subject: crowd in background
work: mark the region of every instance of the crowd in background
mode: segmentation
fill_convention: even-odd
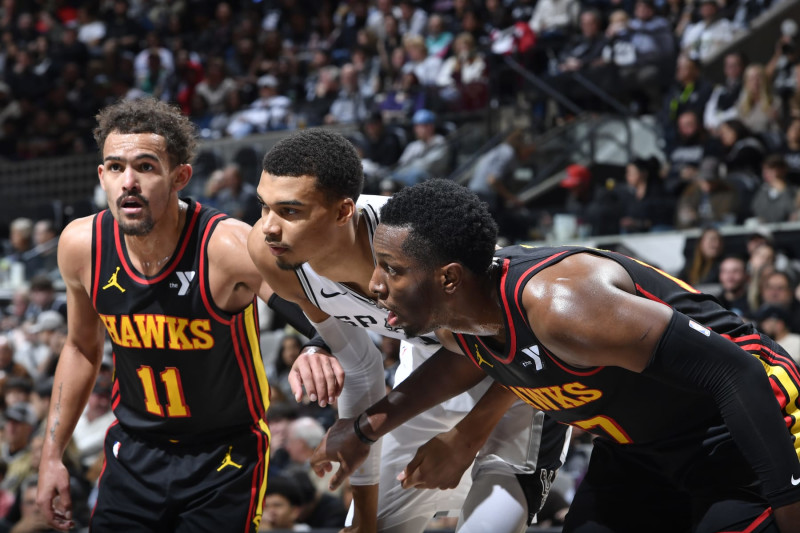
[[[724,237],[715,225],[753,221],[769,223],[800,219],[800,100],[796,26],[785,25],[768,64],[750,63],[744,53],[729,53],[724,60],[725,81],[715,85],[704,78],[702,65],[771,4],[768,0],[664,0],[308,1],[300,0],[223,2],[120,0],[75,1],[5,0],[0,5],[0,159],[21,160],[95,151],[91,129],[97,109],[118,99],[150,95],[177,104],[195,122],[202,137],[214,139],[319,125],[356,124],[351,139],[363,155],[369,193],[386,194],[433,176],[446,176],[455,166],[444,117],[483,109],[492,97],[517,101],[519,81],[497,70],[501,55],[513,52],[530,69],[584,109],[602,106],[575,81],[580,76],[612,92],[635,113],[655,115],[666,142],[664,156],[631,160],[620,181],[599,180],[590,165],[570,164],[561,185],[567,193],[563,204],[535,210],[518,198],[513,179],[537,149],[527,133],[516,131],[478,159],[467,185],[489,203],[508,243],[551,232],[560,215],[571,215],[584,236],[707,226],[679,278],[716,294],[726,307],[755,322],[800,361],[800,267],[764,232],[749,239],[744,256],[726,254]],[[0,531],[47,531],[32,501],[54,368],[66,335],[66,315],[56,257],[60,220],[14,219],[0,261],[0,285],[11,286],[10,304],[0,312],[0,411],[4,412],[0,445]],[[268,415],[272,435],[270,474],[262,528],[339,527],[351,499],[347,488],[331,494],[326,483],[308,474],[308,457],[336,416],[335,405],[324,408],[294,402],[286,376],[304,341],[278,317],[265,312],[264,335],[277,340],[263,351],[273,399]],[[102,438],[111,419],[111,356],[109,352],[69,450],[77,523],[85,526],[102,460]],[[196,177],[195,197],[253,225],[260,215],[252,180],[237,164],[222,164]],[[543,522],[557,524],[584,469],[590,442],[579,431]],[[527,91],[521,99],[540,126],[571,120],[570,112],[543,94]],[[376,338],[385,358],[387,388],[392,386],[399,348],[396,341]]]

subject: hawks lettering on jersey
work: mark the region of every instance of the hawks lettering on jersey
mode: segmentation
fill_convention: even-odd
[[[134,316],[124,315],[119,316],[109,315],[100,315],[105,325],[111,339],[117,345],[129,348],[152,348],[176,350],[206,350],[214,347],[214,339],[210,333],[211,329],[210,319],[190,319],[179,317],[151,314],[139,314]]]

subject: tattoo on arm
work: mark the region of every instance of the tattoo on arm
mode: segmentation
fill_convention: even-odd
[[[50,434],[51,442],[55,442],[55,434],[57,426],[60,424],[61,402],[61,399],[63,384],[63,382],[59,383],[58,390],[58,397],[54,412],[56,413],[51,423],[50,430]]]

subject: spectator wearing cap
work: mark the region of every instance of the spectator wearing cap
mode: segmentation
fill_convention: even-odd
[[[271,130],[284,130],[288,128],[290,119],[292,115],[292,103],[289,98],[279,93],[279,80],[271,74],[265,74],[257,79],[258,91],[258,97],[245,109],[234,113],[226,129],[227,133],[234,138],[241,138],[254,133],[261,133]]]
[[[31,378],[27,376],[21,376],[19,377],[12,377],[7,380],[3,388],[3,405],[7,408],[16,404],[23,403],[29,403],[31,393],[33,386]]]
[[[6,334],[0,336],[0,394],[4,395],[6,383],[10,380],[16,378],[30,378],[30,375],[24,366],[14,361],[15,349],[15,345],[13,340]]]
[[[400,168],[394,173],[393,177],[405,185],[411,185],[433,177],[440,178],[446,177],[449,172],[449,149],[445,138],[436,132],[436,114],[427,109],[420,109],[413,114],[412,121],[414,132],[416,139],[406,146],[398,162]]]
[[[0,484],[0,488],[12,491],[16,491],[25,477],[36,472],[32,472],[30,441],[38,422],[31,404],[23,402],[12,405],[4,410],[5,425],[3,435],[3,441],[0,445],[0,456],[8,465],[8,470],[5,479]]]
[[[794,333],[790,331],[789,326],[790,316],[787,310],[780,306],[765,304],[756,312],[756,317],[759,329],[774,340],[787,351],[794,361],[800,364],[800,334]]]
[[[699,16],[699,20],[686,26],[680,38],[680,47],[683,52],[696,56],[700,61],[705,62],[712,58],[735,38],[735,29],[731,21],[724,17],[717,0],[700,0],[697,9]]]
[[[111,405],[112,382],[111,377],[107,372],[102,372],[98,375],[87,404],[76,425],[73,436],[81,462],[87,468],[93,465],[103,453],[103,444],[106,432],[115,418]]]
[[[762,223],[775,223],[788,221],[797,208],[796,204],[798,192],[796,187],[788,183],[786,178],[787,170],[787,165],[782,155],[777,154],[768,155],[762,166],[762,175],[763,181],[752,199],[751,208],[752,214]]]

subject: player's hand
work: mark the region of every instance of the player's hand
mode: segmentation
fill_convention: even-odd
[[[332,462],[339,462],[339,468],[330,479],[330,489],[334,490],[365,461],[371,448],[357,438],[353,430],[354,418],[345,418],[337,420],[324,436],[322,441],[315,450],[310,459],[310,466],[317,476],[322,477],[333,468]]]
[[[774,509],[774,514],[775,520],[781,533],[800,533],[800,502],[796,502],[792,504]]]
[[[67,531],[75,526],[72,516],[72,504],[70,492],[69,473],[61,460],[43,460],[40,465],[36,504],[47,521],[53,528],[63,531]]]
[[[293,364],[288,378],[294,397],[298,403],[302,401],[304,388],[311,402],[318,402],[321,408],[333,403],[341,392],[344,384],[345,374],[338,360],[326,350],[312,346],[304,349]]]
[[[397,477],[403,488],[436,489],[446,490],[456,487],[475,458],[477,451],[461,443],[457,430],[453,430],[437,435],[419,448],[411,461]]]

